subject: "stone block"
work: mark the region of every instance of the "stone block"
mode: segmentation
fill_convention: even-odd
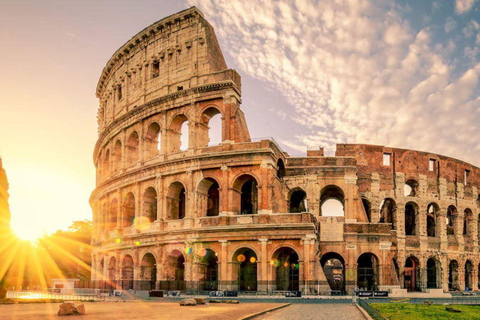
[[[83,303],[79,302],[70,302],[66,301],[59,306],[58,316],[79,315],[84,315],[85,313],[85,308]]]

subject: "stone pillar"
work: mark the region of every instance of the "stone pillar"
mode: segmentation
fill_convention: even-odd
[[[221,249],[220,256],[218,260],[219,267],[218,268],[219,273],[218,278],[219,282],[218,289],[221,290],[227,290],[230,288],[229,285],[229,281],[231,280],[228,275],[228,241],[226,240],[219,240],[220,246],[221,244]]]
[[[257,280],[258,284],[257,289],[259,291],[266,291],[268,287],[268,257],[267,250],[268,240],[267,238],[263,238],[258,240],[260,242],[261,248],[259,265],[260,269],[258,273],[260,276]]]

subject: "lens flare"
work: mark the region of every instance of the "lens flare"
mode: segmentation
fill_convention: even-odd
[[[243,254],[239,254],[241,255],[238,255],[237,259],[239,262],[243,262],[247,259],[246,258]]]
[[[255,263],[256,262],[256,258],[255,257],[251,257],[250,260],[251,263]]]
[[[205,257],[207,254],[207,250],[205,248],[201,248],[203,249],[200,249],[198,254],[200,255],[198,256]]]

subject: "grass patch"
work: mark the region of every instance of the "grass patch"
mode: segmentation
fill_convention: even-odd
[[[429,305],[398,303],[372,303],[370,305],[381,313],[390,320],[449,320],[453,319],[458,320],[475,320],[480,319],[480,306],[472,305]],[[453,308],[462,312],[460,313],[453,313],[446,310],[447,307]]]

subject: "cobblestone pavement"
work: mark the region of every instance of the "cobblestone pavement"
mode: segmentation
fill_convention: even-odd
[[[350,304],[292,304],[290,306],[276,310],[254,318],[256,320],[275,320],[279,319],[286,320],[365,320],[363,314],[359,311],[357,307]]]

